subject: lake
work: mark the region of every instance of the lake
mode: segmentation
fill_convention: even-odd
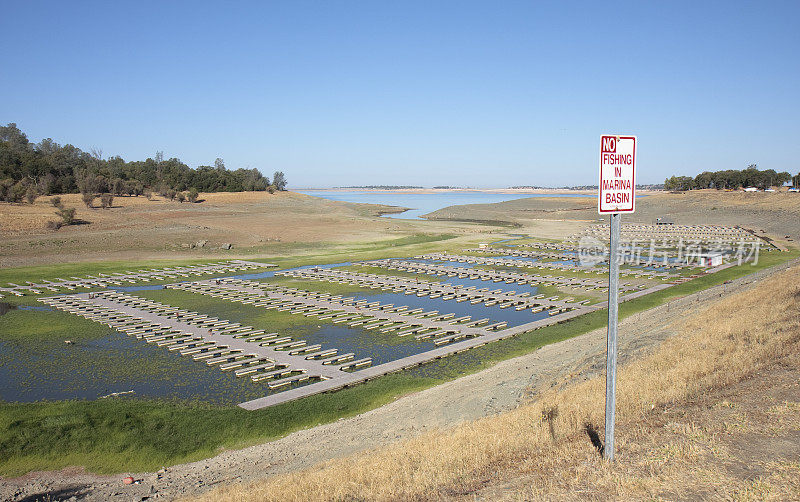
[[[591,195],[577,194],[525,194],[491,193],[479,191],[440,192],[432,193],[414,193],[390,191],[363,191],[359,190],[343,191],[313,190],[296,190],[296,192],[332,200],[359,203],[379,204],[412,208],[410,210],[400,213],[385,215],[386,217],[404,219],[421,219],[422,215],[447,207],[455,205],[496,203],[532,197],[592,197]]]

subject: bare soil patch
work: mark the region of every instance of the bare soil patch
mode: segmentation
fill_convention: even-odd
[[[87,209],[77,194],[61,196],[63,205],[77,208],[77,217],[90,224],[64,227],[58,231],[46,230],[46,221],[58,219],[48,197],[42,197],[33,205],[0,203],[0,264],[5,267],[108,259],[141,259],[203,257],[216,254],[230,256],[231,252],[221,254],[218,248],[225,243],[233,244],[234,253],[253,255],[291,252],[298,244],[320,247],[332,243],[372,242],[396,238],[415,233],[440,233],[459,225],[447,224],[421,226],[427,222],[381,218],[380,214],[392,210],[387,206],[344,203],[288,192],[240,192],[201,194],[202,203],[175,202],[156,197],[152,200],[141,197],[115,197],[112,209]],[[201,248],[192,247],[203,240],[204,244]]]
[[[784,243],[795,245],[800,241],[800,193],[778,192],[728,192],[713,190],[697,190],[681,193],[653,192],[641,192],[647,196],[638,198],[634,214],[625,216],[625,222],[652,224],[659,217],[670,217],[677,224],[697,225],[708,224],[745,227]],[[537,197],[492,204],[480,204],[445,208],[426,215],[430,218],[440,220],[473,220],[502,221],[527,226],[538,220],[567,220],[589,222],[597,222],[596,199],[592,196],[582,197]]]

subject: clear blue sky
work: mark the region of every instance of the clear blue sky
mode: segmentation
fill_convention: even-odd
[[[574,2],[302,1],[238,3],[166,2],[17,2],[4,3],[0,24],[5,44],[0,81],[0,123],[16,122],[35,142],[47,137],[88,150],[92,146],[127,160],[147,158],[160,149],[194,167],[222,157],[229,168],[255,167],[267,174],[283,169],[292,188],[361,184],[442,184],[480,186],[595,184],[600,133],[633,133],[639,135],[638,181],[661,182],[666,175],[744,167],[750,163],[777,170],[800,171],[800,2]]]

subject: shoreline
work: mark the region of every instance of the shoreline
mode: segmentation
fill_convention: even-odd
[[[383,189],[371,188],[345,188],[335,187],[333,188],[293,188],[289,191],[301,192],[306,191],[341,192],[359,192],[382,193],[407,194],[413,193],[418,194],[475,193],[520,194],[562,194],[566,195],[575,194],[591,196],[597,195],[595,190],[574,190],[552,189],[521,189],[499,188],[470,188],[448,189],[418,188]]]

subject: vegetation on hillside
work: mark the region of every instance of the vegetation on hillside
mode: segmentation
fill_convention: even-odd
[[[756,164],[751,164],[744,170],[724,170],[712,172],[706,171],[693,178],[688,176],[673,176],[665,180],[664,189],[669,190],[677,190],[682,191],[696,189],[736,189],[750,187],[765,189],[774,186],[780,186],[792,180],[797,187],[800,175],[793,177],[789,172],[777,172],[773,169],[759,170]]]
[[[176,158],[164,159],[161,151],[153,157],[142,161],[126,161],[118,156],[104,158],[100,150],[85,152],[70,144],[60,145],[48,137],[37,143],[31,143],[23,132],[13,122],[4,127],[0,125],[0,199],[9,202],[21,202],[26,199],[30,202],[38,195],[45,195],[81,192],[87,194],[142,195],[154,191],[173,200],[179,192],[188,190],[192,193],[200,192],[286,190],[286,180],[284,174],[279,171],[273,174],[273,184],[256,169],[227,169],[222,159],[217,158],[212,166],[199,166],[194,170]]]

